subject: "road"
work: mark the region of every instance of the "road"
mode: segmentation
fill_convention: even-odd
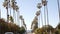
[[[34,34],[29,32],[28,32],[27,34]]]
[[[27,34],[34,34],[30,31],[32,30],[27,30]]]

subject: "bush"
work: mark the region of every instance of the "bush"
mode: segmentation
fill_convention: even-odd
[[[6,22],[2,19],[0,19],[0,34],[4,34],[6,32],[13,32],[14,34],[19,33],[24,33],[25,31],[25,30],[22,26],[21,29],[18,25],[11,23]]]

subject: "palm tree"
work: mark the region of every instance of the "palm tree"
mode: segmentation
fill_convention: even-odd
[[[43,26],[43,18],[42,18],[42,12],[41,12],[42,3],[38,3],[37,7],[39,9],[41,15],[39,18],[40,19],[41,16],[42,27]],[[39,21],[40,21],[40,20]]]
[[[44,12],[45,24],[46,26],[46,19],[47,21],[48,26],[49,24],[48,12],[47,1],[46,0],[42,0],[42,3],[44,7]],[[45,11],[46,8],[46,13]],[[45,17],[47,16],[47,18]],[[47,12],[47,15],[46,14]]]
[[[1,18],[1,9],[0,11],[0,20]]]
[[[37,19],[38,17],[39,19],[38,21],[39,21],[39,22],[38,22],[40,27],[40,25],[40,15],[39,17],[40,14],[40,10],[36,12]]]
[[[31,27],[33,33],[38,27],[38,20],[37,16],[35,16],[32,22]]]
[[[45,26],[46,24],[46,16],[45,12],[46,0],[42,0],[42,4],[44,7],[44,14]]]
[[[19,8],[16,4],[16,10],[17,14],[16,18],[17,16],[16,20],[19,24],[19,10],[18,12]]]
[[[21,19],[21,25],[23,22],[23,18],[21,14],[19,18]]]
[[[26,31],[26,25],[22,15],[20,15],[21,23],[21,24],[25,29]]]
[[[3,5],[6,9],[7,11],[7,22],[9,22],[9,18],[8,11],[9,0],[4,0]]]
[[[9,4],[10,12],[9,18],[11,15],[11,1],[9,0]]]
[[[38,3],[37,8],[40,9],[41,9],[42,5],[41,3]]]
[[[23,26],[25,29],[26,31],[26,25],[24,19],[23,20]]]
[[[18,19],[13,19],[19,21],[19,10],[18,12],[19,8],[16,4],[17,4],[16,0],[12,0],[11,2],[12,2],[13,13],[13,17],[15,18],[16,17],[15,14],[15,10],[17,13],[17,18]]]
[[[48,6],[46,5],[47,17],[47,23],[49,26],[49,22],[48,11]]]
[[[57,0],[58,6],[59,18],[59,24],[60,22],[60,9],[59,0]]]
[[[46,27],[46,14],[45,10],[46,6],[47,5],[46,0],[42,0],[42,4],[44,7],[44,17],[45,25]],[[47,28],[45,28],[45,29],[46,29]],[[46,31],[47,33],[47,30]]]
[[[12,0],[11,3],[12,3],[11,6],[13,9],[13,17],[15,18],[14,14],[15,15],[16,6],[17,2],[14,0]],[[14,20],[15,22],[15,19]]]
[[[10,15],[9,16],[9,20],[14,23],[13,21],[13,17],[11,15],[11,0],[9,0],[9,4],[10,12],[9,10]]]
[[[44,7],[44,11],[45,23],[46,26],[46,15],[47,17],[47,22],[48,26],[49,24],[48,12],[47,1],[46,0],[42,0],[42,4]],[[46,10],[47,16],[45,13],[45,8]]]
[[[36,12],[36,16],[39,16],[40,14],[40,10]]]

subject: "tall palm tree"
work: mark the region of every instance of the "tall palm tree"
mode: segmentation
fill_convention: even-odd
[[[48,12],[47,1],[48,0],[42,0],[42,3],[44,7],[44,11],[45,23],[46,26],[46,19],[47,21],[48,26],[49,24]],[[46,8],[46,13],[45,11]],[[47,12],[47,16],[46,14]]]
[[[44,7],[44,14],[45,26],[46,24],[46,16],[45,12],[46,0],[42,0],[42,4]]]
[[[46,18],[47,20],[47,24],[49,25],[48,13],[47,1],[48,0],[42,0],[42,4],[44,7],[44,11],[45,23],[46,26]],[[45,13],[46,13],[48,14],[46,15]],[[47,18],[45,17],[47,16]],[[46,8],[46,11],[45,10]]]
[[[23,22],[23,16],[21,14],[19,18],[21,19],[21,26]]]
[[[33,33],[38,27],[38,20],[37,16],[35,16],[32,22],[31,27]]]
[[[1,18],[1,9],[0,11],[0,20]]]
[[[26,31],[26,25],[24,19],[23,20],[23,26],[25,29]]]
[[[8,10],[9,0],[4,0],[3,5],[6,9],[7,11],[7,22],[9,22],[9,17]]]
[[[58,7],[59,17],[59,24],[60,22],[60,9],[59,0],[57,0]]]
[[[20,22],[19,21],[19,10],[18,12],[19,8],[16,4],[16,10],[17,14],[16,18],[17,16],[16,21]]]
[[[42,27],[43,26],[43,18],[42,18],[42,12],[41,12],[42,3],[38,3],[37,7],[39,9],[41,15],[39,18],[40,19],[41,16]],[[40,20],[39,21],[40,21]]]
[[[46,14],[45,10],[46,6],[47,5],[46,0],[42,0],[42,4],[44,7],[44,19],[45,25],[46,27]],[[45,29],[46,29],[47,28],[45,28]],[[46,31],[47,33],[47,30]]]
[[[26,31],[26,25],[24,20],[21,14],[20,18],[21,20],[21,24],[25,29]]]
[[[9,0],[9,4],[10,12],[9,18],[11,15],[11,0]]]
[[[38,19],[39,22],[38,22],[40,27],[40,16],[39,17],[40,13],[40,11],[39,9],[36,13],[37,18],[39,18],[39,21]]]
[[[11,0],[11,4],[12,2],[11,7],[13,8],[13,12],[14,22],[15,20],[15,16],[16,4],[17,4],[16,0]]]
[[[43,22],[42,11],[41,13],[41,19],[42,25],[43,27]]]
[[[16,4],[16,11],[17,13],[16,18],[17,16],[16,20],[18,24],[19,25],[20,25],[19,22],[19,8]]]
[[[49,26],[49,22],[48,11],[48,6],[46,4],[46,8],[47,16],[47,23]]]
[[[10,22],[13,22],[13,17],[11,15],[11,0],[9,0],[9,6],[10,10],[9,11],[10,15],[9,13],[9,18]]]
[[[60,22],[60,7],[59,0],[57,0],[58,7],[59,17],[59,24]],[[58,31],[58,26],[57,29]]]

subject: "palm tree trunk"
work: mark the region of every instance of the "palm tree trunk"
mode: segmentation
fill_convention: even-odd
[[[21,26],[23,26],[23,20],[21,20]]]
[[[13,23],[15,23],[15,16],[14,13],[15,15],[15,10],[13,8]]]
[[[43,28],[43,23],[42,12],[41,13],[41,18],[42,26]]]
[[[16,14],[14,13],[16,13],[14,9],[13,11],[14,23],[16,23]]]
[[[7,22],[9,22],[9,17],[8,10],[8,6],[6,7],[7,13]]]
[[[40,27],[40,15],[38,16],[39,18],[38,22],[39,20],[39,29]]]
[[[59,18],[59,24],[60,22],[60,11],[59,0],[57,0],[58,6]]]
[[[19,11],[17,11],[17,21],[19,26],[20,26],[19,17]]]
[[[46,5],[47,17],[47,23],[49,28],[49,18],[48,15],[49,17],[48,12],[48,6]],[[51,29],[50,32],[49,34],[51,34]]]
[[[45,5],[44,8],[44,20],[46,26],[46,18],[45,9]]]
[[[12,0],[9,0],[10,10],[10,17],[11,15],[11,3],[10,5],[11,1]]]
[[[38,16],[36,16],[37,20],[37,23],[38,23]],[[37,25],[38,25],[38,24],[37,24]]]
[[[45,32],[47,32],[46,27],[46,14],[45,10],[46,6],[44,6],[44,16],[45,28]]]
[[[9,0],[9,4],[10,10],[10,16],[8,17],[11,17],[11,3],[10,5],[11,1]],[[11,19],[10,21],[12,22]]]
[[[41,13],[41,20],[42,26],[43,28],[43,23],[42,12]],[[43,32],[42,31],[42,33],[43,33]]]
[[[0,11],[0,20],[1,18],[1,9]]]
[[[49,22],[48,13],[48,9],[47,5],[46,5],[47,17],[47,23],[49,26]]]

